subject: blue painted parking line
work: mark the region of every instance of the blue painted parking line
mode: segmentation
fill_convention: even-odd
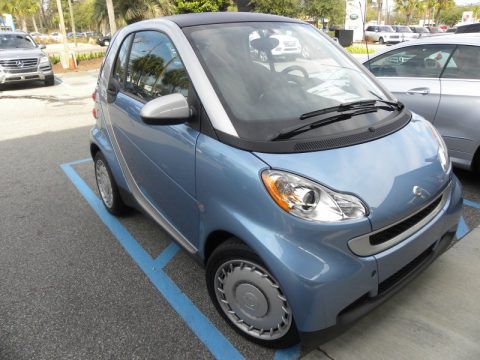
[[[465,222],[464,217],[462,216],[458,225],[457,231],[456,234],[457,239],[460,239],[466,235],[469,231],[469,229],[466,223]]]
[[[154,260],[144,250],[117,218],[107,212],[101,201],[86,183],[76,172],[72,166],[92,161],[91,157],[61,165],[62,169],[96,213],[154,285],[195,334],[207,347],[212,354],[218,359],[244,359],[238,351],[190,300],[162,270],[179,250],[179,246],[172,242]],[[291,360],[300,358],[300,346],[295,346],[290,348],[276,351],[273,359],[280,360]]]
[[[465,199],[464,199],[463,203],[468,206],[471,207],[478,209],[480,209],[480,203]]]

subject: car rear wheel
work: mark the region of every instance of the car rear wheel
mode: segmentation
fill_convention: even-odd
[[[103,154],[99,150],[94,157],[94,166],[96,182],[103,204],[110,213],[114,215],[121,215],[125,213],[127,209],[127,207],[121,198],[117,185],[112,175],[111,171]]]
[[[211,298],[220,314],[237,332],[251,341],[268,347],[279,348],[288,347],[298,343],[299,339],[290,306],[278,283],[255,252],[238,239],[232,238],[219,246],[211,255],[207,264],[206,275],[207,287]]]

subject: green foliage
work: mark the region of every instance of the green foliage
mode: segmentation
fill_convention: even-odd
[[[370,48],[368,49],[368,53],[366,47],[362,46],[352,45],[348,47],[345,47],[345,51],[346,49],[349,53],[356,54],[370,54],[375,53],[375,50]]]
[[[77,62],[88,60],[99,59],[97,58],[102,58],[106,55],[105,54],[104,52],[92,52],[88,53],[80,53],[76,55],[76,58]]]
[[[226,11],[232,4],[230,0],[176,0],[177,13],[186,13],[207,12]]]
[[[296,17],[300,14],[302,10],[300,0],[251,0],[249,5],[253,6],[253,11],[257,12],[280,15],[291,17]]]

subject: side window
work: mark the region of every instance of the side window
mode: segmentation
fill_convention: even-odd
[[[480,79],[480,47],[472,46],[458,46],[453,53],[441,78],[468,79]]]
[[[127,56],[130,45],[133,35],[129,35],[123,42],[117,55],[117,59],[116,59],[113,73],[112,77],[117,80],[123,85],[125,78],[126,71],[127,65]]]
[[[366,30],[367,31],[374,31],[374,30],[373,26],[368,26]]]
[[[440,75],[450,55],[454,48],[454,45],[426,45],[422,46],[414,46],[398,49],[385,54],[371,61],[368,67],[373,74],[379,77],[417,77],[438,78]]]
[[[162,96],[174,93],[180,93],[187,97],[190,82],[185,67],[178,56],[175,48],[172,42],[165,34],[154,31],[143,31],[135,34],[133,41],[128,63],[127,77],[125,87],[126,91],[146,101]]]

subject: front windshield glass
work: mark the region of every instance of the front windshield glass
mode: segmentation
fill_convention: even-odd
[[[191,27],[184,30],[206,71],[209,78],[241,138],[257,141],[266,141],[283,129],[302,123],[299,119],[303,114],[343,104],[366,100],[383,99],[389,100],[388,96],[356,65],[314,28],[307,24],[272,22],[233,23]],[[324,131],[339,131],[338,126],[327,126]],[[373,116],[371,122],[380,121]],[[326,128],[338,128],[334,130]]]
[[[19,48],[24,49],[31,49],[36,47],[35,43],[30,37],[17,34],[12,34],[0,33],[0,49],[15,49]]]

